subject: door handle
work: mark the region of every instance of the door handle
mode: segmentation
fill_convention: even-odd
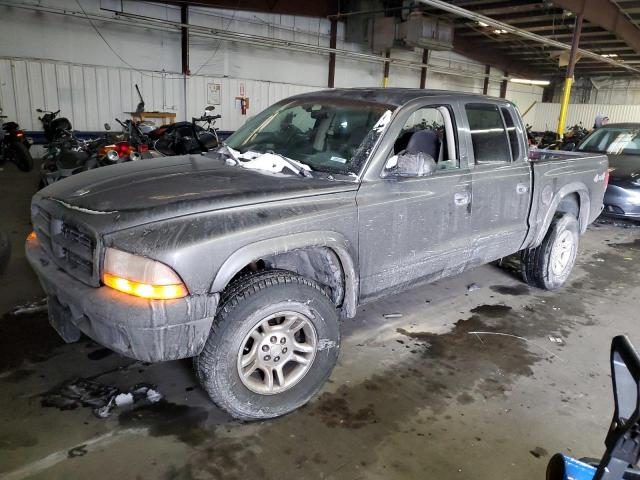
[[[458,192],[454,194],[454,202],[456,206],[463,206],[469,204],[470,200],[470,194],[467,192]]]
[[[529,188],[527,184],[522,183],[518,183],[516,187],[516,192],[519,194],[524,194],[528,192],[529,190]]]

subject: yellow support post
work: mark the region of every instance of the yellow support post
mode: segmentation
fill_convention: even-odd
[[[564,134],[565,127],[568,107],[573,79],[569,76],[565,81],[561,106],[559,120],[557,127],[557,133],[560,138],[562,138]]]
[[[382,83],[383,88],[387,88],[389,80],[390,62],[385,60],[384,64],[383,81],[383,85]],[[385,54],[385,58],[388,59],[390,58],[390,50],[387,50]]]
[[[575,22],[569,59],[566,76],[558,125],[556,131],[560,139],[562,139],[564,134],[566,120],[572,85],[580,38],[584,15],[584,12],[580,12],[576,18]]]

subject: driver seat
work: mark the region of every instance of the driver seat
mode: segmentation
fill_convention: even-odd
[[[406,153],[411,154],[423,153],[433,158],[434,160],[439,158],[440,141],[436,132],[432,130],[425,129],[414,132],[411,136],[407,144],[405,151]]]

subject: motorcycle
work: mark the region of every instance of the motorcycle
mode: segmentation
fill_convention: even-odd
[[[91,168],[90,157],[90,148],[92,144],[93,140],[82,140],[74,138],[72,142],[66,142],[62,145],[57,145],[49,148],[43,159],[41,170],[41,178],[39,188],[43,188],[48,185]]]
[[[31,143],[33,143],[31,139],[25,136],[24,131],[20,129],[16,122],[4,122],[5,116],[0,114],[0,166],[7,161],[12,161],[21,171],[28,172],[33,169],[33,159],[30,152]]]
[[[169,125],[160,127],[148,134],[154,150],[166,156],[203,153],[217,147],[220,143],[215,123],[222,115],[212,115],[215,107],[211,106],[205,107],[205,114],[200,117],[193,117],[191,122],[179,122]],[[204,126],[198,124],[204,122]]]
[[[45,137],[49,143],[56,141],[63,137],[68,137],[72,135],[72,126],[70,121],[65,117],[58,117],[60,110],[54,112],[45,110],[39,108],[35,111],[45,114],[37,118],[42,122]]]
[[[568,128],[562,139],[559,139],[554,132],[545,132],[545,136],[537,147],[541,149],[572,151],[578,143],[589,134],[589,131],[583,127],[581,122]]]
[[[633,467],[640,461],[640,357],[626,336],[616,336],[612,341],[610,358],[612,383],[614,396],[614,412],[610,428],[605,440],[606,451],[600,461],[580,461],[561,454],[553,455],[547,467],[547,480],[605,480],[640,479],[640,471]]]
[[[147,158],[151,158],[158,155],[154,155],[149,148],[149,139],[140,126],[139,123],[131,120],[121,121],[116,118],[116,120],[123,128],[122,134],[114,136],[106,136],[111,141],[102,141],[97,153],[97,162],[98,166],[105,166],[128,161],[136,161]],[[105,124],[105,129],[110,130],[109,124]]]
[[[11,253],[11,243],[8,235],[2,231],[0,231],[0,276],[6,271],[10,259]]]

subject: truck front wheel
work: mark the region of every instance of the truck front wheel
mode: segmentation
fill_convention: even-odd
[[[562,286],[570,274],[575,263],[579,242],[579,229],[577,220],[571,213],[556,214],[542,243],[536,248],[524,250],[521,256],[521,269],[523,278],[528,285],[548,290],[556,289]]]
[[[329,376],[338,358],[340,338],[337,309],[318,283],[288,271],[272,270],[243,277],[229,287],[223,295],[218,311],[204,349],[194,362],[198,378],[214,403],[237,419],[254,420],[276,417],[286,414],[302,406],[317,393]]]

